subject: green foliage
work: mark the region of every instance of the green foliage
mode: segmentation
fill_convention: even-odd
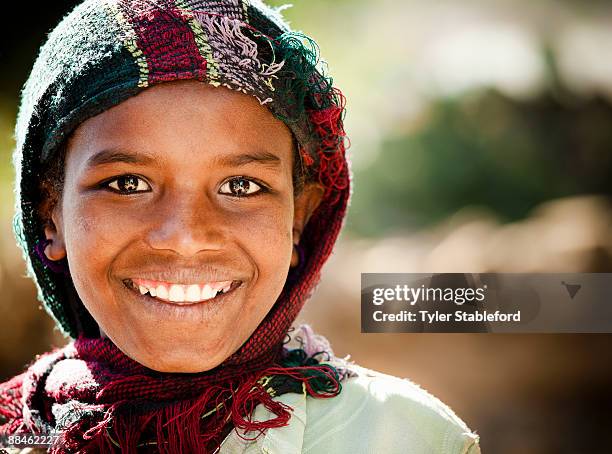
[[[383,235],[394,229],[424,227],[440,221],[467,205],[485,207],[497,214],[503,222],[524,218],[532,208],[548,199],[582,193],[612,194],[612,158],[609,151],[612,147],[612,105],[604,99],[580,100],[567,95],[563,100],[549,92],[530,102],[509,99],[492,90],[464,96],[460,98],[434,101],[420,129],[391,136],[383,143],[382,150],[371,166],[356,172],[354,197],[347,226],[355,232],[367,235]]]

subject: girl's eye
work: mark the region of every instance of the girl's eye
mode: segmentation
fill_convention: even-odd
[[[244,177],[234,177],[223,184],[219,190],[220,193],[234,196],[235,197],[247,197],[261,192],[264,188],[260,185],[251,180]]]
[[[133,175],[123,175],[106,183],[105,186],[121,194],[130,194],[140,192],[147,192],[151,190],[150,186],[143,178]]]

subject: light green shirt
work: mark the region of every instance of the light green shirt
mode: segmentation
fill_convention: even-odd
[[[341,393],[335,397],[326,399],[314,398],[302,394],[288,393],[274,398],[294,408],[288,426],[270,429],[254,441],[245,441],[233,430],[220,447],[220,454],[296,454],[300,453],[323,454],[393,454],[397,453],[422,454],[480,454],[478,438],[449,407],[411,381],[373,371],[352,364],[350,368],[360,375],[344,380]],[[254,411],[254,420],[266,420],[276,417],[260,404]],[[241,432],[247,437],[255,435]]]

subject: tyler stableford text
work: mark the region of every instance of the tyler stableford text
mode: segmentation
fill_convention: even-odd
[[[492,312],[484,311],[467,312],[467,311],[458,310],[453,313],[447,313],[436,311],[421,310],[417,312],[413,312],[405,310],[393,313],[388,313],[378,310],[373,312],[373,319],[377,322],[413,322],[420,321],[426,323],[449,322],[449,321],[458,322],[500,322],[509,321],[520,322],[520,310],[513,313],[503,313],[499,311]]]
[[[455,322],[521,322],[520,310],[508,313],[499,311],[485,311],[487,284],[481,287],[471,288],[439,288],[422,286],[412,287],[408,285],[396,285],[392,287],[371,288],[373,306],[382,306],[379,308],[373,307],[372,318],[374,322],[413,322],[430,324],[434,323]],[[460,305],[462,309],[452,309]]]

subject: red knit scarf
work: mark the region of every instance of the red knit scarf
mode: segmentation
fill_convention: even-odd
[[[287,425],[292,408],[272,398],[277,395],[304,389],[309,395],[323,398],[336,396],[341,389],[339,372],[331,365],[319,364],[314,356],[308,356],[304,350],[280,348],[274,358],[258,358],[247,364],[225,367],[197,374],[171,374],[152,371],[127,357],[109,339],[90,339],[80,338],[65,347],[39,357],[27,371],[2,385],[0,392],[0,423],[0,432],[11,434],[22,432],[34,433],[57,432],[60,436],[49,452],[54,453],[66,452],[83,453],[111,452],[134,453],[141,451],[167,453],[214,452],[233,427],[254,433],[254,439],[267,429]],[[252,411],[260,403],[276,417],[266,421],[251,420]]]

